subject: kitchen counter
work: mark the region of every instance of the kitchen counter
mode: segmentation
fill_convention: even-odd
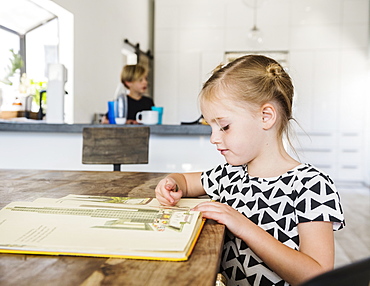
[[[113,165],[96,165],[82,164],[82,136],[83,128],[88,127],[106,128],[111,127],[127,127],[134,128],[143,125],[114,125],[72,124],[56,124],[40,123],[36,121],[22,122],[4,122],[0,123],[0,169],[27,169],[50,170],[92,170],[109,171],[113,169]],[[159,172],[188,172],[206,170],[220,163],[224,162],[224,158],[210,142],[211,127],[206,125],[146,125],[150,127],[149,164],[121,165],[122,171]]]
[[[104,125],[82,124],[56,124],[40,123],[36,121],[22,122],[8,122],[0,121],[0,169],[28,169],[51,170],[113,170],[112,165],[92,165],[82,164],[82,132],[84,127],[96,127],[100,128],[125,126],[134,128],[140,125]],[[217,149],[210,141],[211,127],[206,125],[150,125],[149,158],[149,163],[141,165],[122,165],[122,171],[157,172],[190,172],[207,170],[225,162],[224,158]],[[361,181],[366,174],[365,162],[360,147],[366,142],[360,132],[343,133],[328,131],[321,132],[297,132],[295,140],[296,149],[302,162],[309,162],[329,174],[335,180]],[[337,152],[332,148],[333,144],[337,147]],[[335,145],[335,141],[340,143]]]
[[[141,125],[104,125],[82,124],[59,124],[37,123],[29,123],[7,122],[0,122],[0,131],[23,132],[38,132],[73,133],[82,133],[84,127],[97,127],[101,128],[108,127],[136,127]],[[150,134],[167,135],[210,135],[211,131],[210,126],[204,125],[148,125],[150,128]]]

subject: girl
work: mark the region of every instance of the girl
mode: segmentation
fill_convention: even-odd
[[[201,203],[194,209],[202,212],[205,218],[212,219],[224,224],[227,228],[221,265],[221,271],[228,281],[226,285],[296,285],[332,268],[334,264],[334,248],[333,229],[338,230],[344,226],[343,214],[336,188],[328,176],[310,164],[302,164],[291,157],[286,151],[283,144],[283,135],[287,134],[289,122],[292,118],[293,85],[289,76],[277,62],[267,57],[256,55],[250,55],[239,58],[215,72],[204,85],[200,95],[200,105],[203,116],[212,129],[210,141],[225,158],[227,163],[202,173],[171,174],[159,182],[155,190],[157,199],[164,205],[174,205],[183,197],[193,197],[208,194],[214,202]]]

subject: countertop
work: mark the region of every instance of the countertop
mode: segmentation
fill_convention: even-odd
[[[82,133],[83,128],[90,127],[96,127],[100,128],[111,127],[130,127],[134,128],[141,125],[111,125],[109,124],[105,125],[83,124],[60,124],[38,123],[29,123],[7,122],[0,122],[0,131],[17,132],[45,132],[68,133]],[[210,126],[206,125],[145,125],[150,127],[150,134],[169,135],[211,135],[211,130]]]

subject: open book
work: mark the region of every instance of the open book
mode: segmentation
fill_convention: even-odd
[[[195,206],[206,199],[181,199],[176,207],[163,207],[155,198],[142,198],[72,195],[58,199],[40,198],[32,202],[12,202],[0,211],[0,253],[44,254],[49,255],[65,255],[145,259],[181,261],[187,260],[193,249],[204,223],[200,212],[190,210]]]

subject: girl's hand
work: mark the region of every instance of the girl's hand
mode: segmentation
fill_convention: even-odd
[[[169,177],[166,177],[160,181],[156,187],[155,191],[157,200],[163,205],[167,205],[172,206],[176,205],[181,198],[183,194],[182,190],[179,190],[177,184],[175,180]]]
[[[242,225],[249,221],[245,216],[233,208],[225,204],[217,202],[205,202],[196,206],[193,210],[202,212],[203,217],[217,221],[219,223],[223,224],[236,236],[240,238],[242,234],[245,229]]]

